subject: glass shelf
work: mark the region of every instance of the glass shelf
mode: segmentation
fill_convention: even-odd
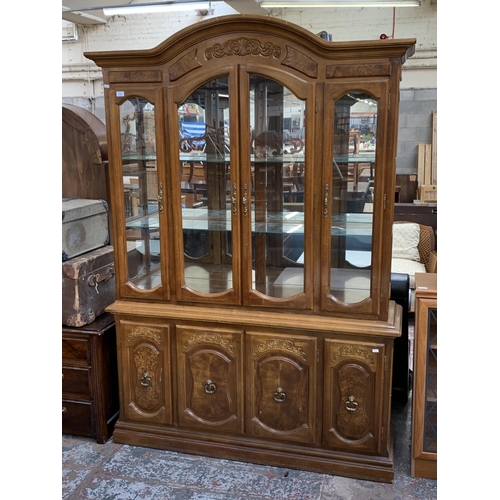
[[[217,210],[202,208],[182,208],[183,230],[227,232],[231,231],[231,210]],[[268,212],[267,220],[262,222],[256,221],[252,222],[252,233],[267,234],[304,234],[304,212]],[[331,236],[347,237],[372,237],[372,214],[343,214],[332,216]],[[158,211],[142,216],[138,216],[127,219],[126,224],[126,229],[146,229],[152,231],[159,230]]]

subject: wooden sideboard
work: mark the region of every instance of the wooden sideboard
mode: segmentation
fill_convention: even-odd
[[[117,363],[116,354],[116,330],[113,315],[104,313],[93,322],[81,328],[62,326],[62,433],[93,437],[101,444],[106,442],[111,436],[119,411]]]
[[[437,479],[437,337],[437,273],[415,273],[416,289],[415,334],[413,373],[412,445],[411,476],[418,477]]]

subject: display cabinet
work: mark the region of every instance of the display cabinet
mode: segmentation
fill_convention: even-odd
[[[401,334],[401,308],[390,300],[390,265],[399,93],[401,65],[414,51],[415,39],[328,43],[299,26],[269,17],[236,15],[210,19],[180,31],[151,50],[86,53],[103,70],[112,197],[117,301],[107,309],[115,314],[118,336],[121,413],[114,434],[114,441],[386,481],[393,480],[390,404],[393,340]]]
[[[415,273],[416,295],[415,332],[413,392],[412,429],[412,450],[411,473],[412,477],[419,477],[437,479],[437,411],[438,407],[437,388],[437,339],[437,273]]]

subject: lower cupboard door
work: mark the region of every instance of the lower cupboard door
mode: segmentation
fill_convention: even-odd
[[[243,430],[243,406],[242,343],[243,331],[239,330],[206,328],[186,326],[176,326],[176,333],[178,383],[179,425],[196,429],[241,434]]]
[[[132,321],[120,320],[117,323],[118,345],[122,366],[120,371],[123,394],[120,419],[139,421],[146,423],[172,424],[172,415],[170,361],[170,327],[152,322],[137,323]]]
[[[324,413],[323,444],[343,451],[380,453],[381,448],[383,412],[383,386],[385,344],[354,341],[340,341],[328,339],[325,342],[325,373],[323,407]]]
[[[248,386],[247,433],[257,436],[301,443],[315,443],[316,402],[316,360],[317,338],[296,335],[262,334],[247,332],[247,380]]]

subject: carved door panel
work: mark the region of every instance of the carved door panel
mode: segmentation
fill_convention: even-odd
[[[177,326],[178,395],[179,405],[179,425],[214,431],[237,433],[243,433],[242,341],[243,332],[238,330],[214,329],[207,330],[202,328]]]
[[[327,446],[348,451],[358,451],[380,453],[383,434],[382,424],[383,418],[382,411],[383,407],[382,403],[384,375],[385,344],[366,342],[325,339],[324,418],[323,431],[323,443]]]
[[[315,443],[316,402],[316,382],[317,338],[304,336],[262,334],[248,332],[247,337],[247,369],[248,397],[247,406],[247,433],[263,437],[305,443]]]
[[[172,419],[170,351],[170,327],[166,325],[153,323],[139,323],[123,320],[118,322],[119,332],[119,354],[122,366],[120,371],[122,391],[121,412],[120,418],[124,420],[137,420],[154,423],[171,424]]]

